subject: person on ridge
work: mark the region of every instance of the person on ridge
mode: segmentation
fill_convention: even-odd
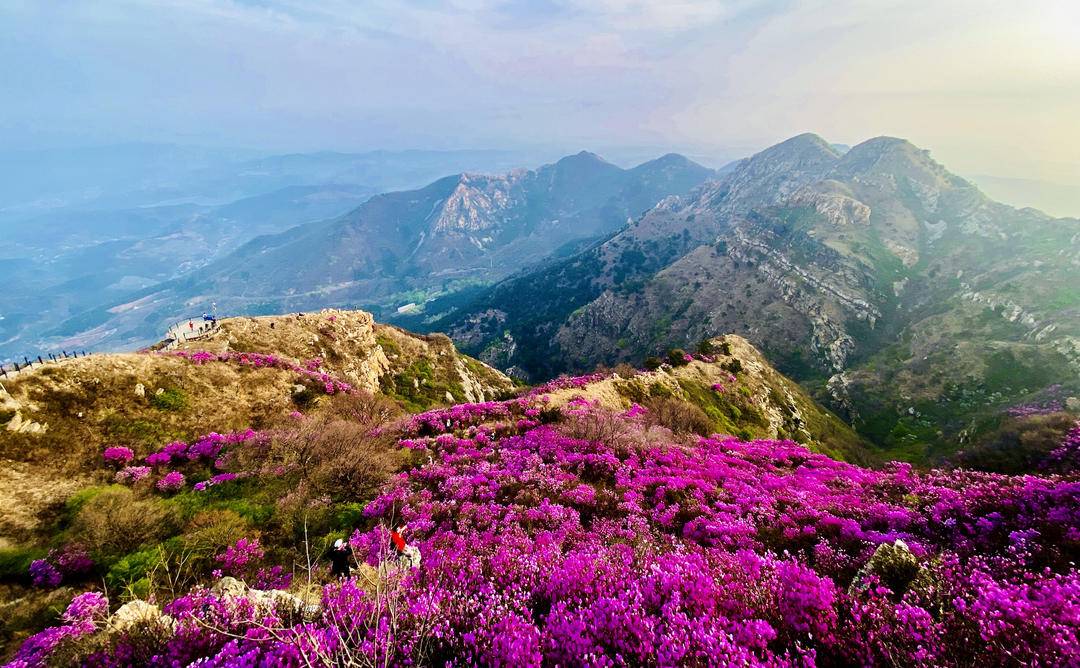
[[[350,545],[342,539],[337,539],[334,544],[333,548],[329,551],[328,557],[331,562],[331,574],[340,579],[344,579],[349,577],[351,573],[351,566],[352,550]]]
[[[406,531],[407,525],[402,525],[395,530],[391,530],[390,535],[391,540],[397,552],[397,559],[402,568],[415,568],[420,565],[421,557],[419,549],[412,545],[408,545],[405,541],[403,534]]]

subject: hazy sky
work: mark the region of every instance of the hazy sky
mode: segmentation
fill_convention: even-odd
[[[0,13],[0,145],[22,147],[146,140],[277,149],[464,148],[551,146],[568,149],[631,146],[675,149],[706,156],[738,156],[799,132],[814,131],[835,142],[854,143],[881,133],[907,137],[958,172],[1037,178],[1080,184],[1080,3],[1076,0],[732,0],[552,0],[499,2],[492,0],[173,0],[1,0]]]

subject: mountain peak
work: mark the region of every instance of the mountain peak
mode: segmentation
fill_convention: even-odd
[[[839,157],[839,152],[823,138],[815,133],[807,132],[789,138],[764,150],[759,154],[772,153],[803,153],[814,152],[826,154],[833,157]]]
[[[566,156],[558,160],[554,165],[563,167],[567,166],[590,165],[599,165],[614,166],[599,155],[591,151],[583,150],[575,154]]]

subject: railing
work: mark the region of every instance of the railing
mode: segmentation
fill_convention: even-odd
[[[219,326],[216,319],[208,320],[202,317],[178,321],[167,329],[164,349],[168,350],[174,348],[181,342],[192,340],[198,340],[207,336],[217,330]]]
[[[33,368],[60,362],[66,359],[72,359],[89,356],[86,350],[69,352],[63,349],[59,354],[49,353],[44,356],[38,355],[32,357],[24,355],[21,363],[17,360],[10,363],[0,363],[0,378],[10,378],[22,371]]]

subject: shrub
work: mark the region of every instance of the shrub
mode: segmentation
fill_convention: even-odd
[[[177,388],[167,388],[163,391],[150,396],[150,404],[154,407],[160,410],[174,412],[180,411],[187,407],[188,403],[188,399],[185,393],[181,390]]]
[[[682,366],[688,363],[691,359],[687,352],[680,348],[673,348],[668,351],[666,356],[667,362],[673,366]]]
[[[664,362],[659,357],[653,356],[648,356],[644,361],[644,366],[647,370],[654,371],[660,368]]]
[[[626,363],[619,363],[614,369],[614,373],[621,378],[625,379],[629,379],[633,378],[639,374],[639,371],[631,365]]]
[[[406,463],[405,454],[397,447],[396,440],[390,435],[381,436],[374,433],[370,425],[330,417],[306,419],[273,440],[268,458],[274,465],[296,470],[311,494],[341,501],[369,500],[380,484],[385,482]]]
[[[647,411],[644,416],[646,423],[659,425],[671,430],[674,434],[689,434],[710,435],[714,430],[714,423],[700,407],[680,399],[672,397],[653,397],[646,400],[644,405]]]
[[[178,471],[170,471],[161,478],[155,485],[158,490],[165,492],[173,492],[183,488],[186,482],[184,475]]]
[[[73,522],[73,532],[90,551],[96,561],[110,563],[118,557],[133,551],[142,545],[174,532],[176,528],[176,518],[162,502],[154,498],[138,498],[129,488],[113,487],[100,492],[82,506]]]
[[[721,365],[723,369],[728,371],[733,374],[737,374],[743,371],[743,366],[741,362],[738,358],[734,358],[729,361]]]
[[[133,451],[129,448],[121,446],[113,446],[106,448],[103,452],[103,457],[105,461],[111,464],[121,465],[125,465],[132,461],[134,457]]]

